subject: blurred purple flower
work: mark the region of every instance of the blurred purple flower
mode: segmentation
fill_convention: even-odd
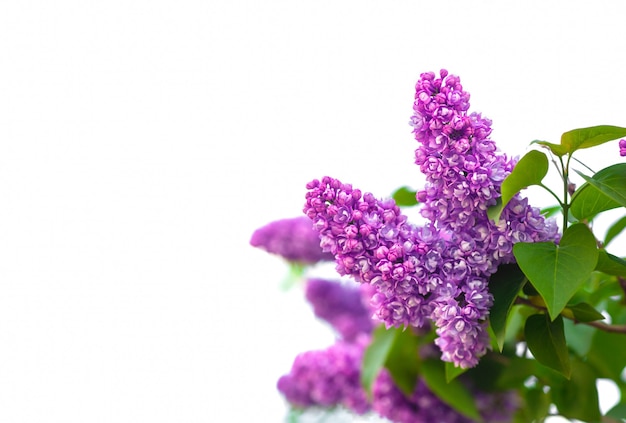
[[[277,388],[291,404],[299,408],[316,407],[331,408],[337,406],[343,406],[359,414],[369,411],[370,407],[366,393],[360,384],[360,371],[363,353],[367,337],[359,342],[351,343],[340,341],[325,350],[310,351],[299,354],[295,359],[289,374],[282,376],[277,383]]]
[[[350,286],[342,282],[319,279],[309,279],[306,284],[305,291],[305,296],[312,306],[315,315],[329,323],[341,336],[342,340],[351,341],[356,339],[359,334],[370,334],[373,328],[372,315],[373,311],[368,304],[370,296],[368,285],[360,285]]]
[[[363,335],[354,343],[339,341],[330,347],[323,350],[311,351],[300,354],[295,359],[290,372],[279,379],[278,389],[292,405],[301,408],[317,407],[326,408],[342,406],[358,414],[372,411],[396,423],[471,423],[472,420],[464,416],[444,402],[430,390],[420,377],[417,382],[414,392],[408,396],[399,389],[386,369],[382,370],[373,382],[371,399],[368,398],[360,381],[362,358],[370,337]],[[509,423],[520,404],[517,393],[513,391],[490,393],[472,389],[477,408],[486,423]],[[471,383],[461,376],[462,383]]]
[[[620,156],[626,156],[626,139],[623,139],[619,141]]]
[[[319,234],[312,227],[310,220],[305,217],[297,217],[274,221],[256,230],[251,237],[250,244],[273,254],[279,255],[289,261],[307,264],[314,264],[321,261],[333,261],[333,256],[322,251],[319,244]]]

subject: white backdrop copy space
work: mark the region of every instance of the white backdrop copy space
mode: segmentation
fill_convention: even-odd
[[[277,378],[288,370],[297,352],[329,346],[334,335],[312,316],[299,291],[281,292],[279,286],[287,271],[283,262],[247,245],[252,232],[269,221],[301,214],[306,182],[328,174],[384,198],[402,184],[418,188],[424,181],[413,161],[414,142],[409,126],[415,81],[422,72],[445,68],[459,76],[472,97],[472,108],[493,120],[493,139],[510,155],[523,155],[534,138],[558,142],[561,133],[572,128],[602,124],[626,126],[623,17],[626,8],[617,2],[375,1],[198,1],[34,1],[0,3],[0,422],[149,422],[282,421],[286,406],[274,387]],[[594,156],[580,156],[596,169],[620,159],[614,142]],[[543,193],[530,189],[526,192],[541,207],[551,202]]]

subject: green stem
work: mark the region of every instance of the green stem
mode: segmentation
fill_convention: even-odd
[[[563,202],[561,203],[563,210],[563,234],[567,228],[568,224],[568,218],[569,208],[568,195],[569,173],[569,166],[571,155],[568,155],[566,164],[564,164],[562,156],[558,157],[562,168],[563,188]]]

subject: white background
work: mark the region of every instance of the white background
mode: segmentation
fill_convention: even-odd
[[[0,5],[0,422],[165,422],[282,421],[286,409],[274,386],[298,352],[330,345],[333,335],[315,320],[296,289],[285,293],[278,288],[288,270],[282,261],[247,245],[252,231],[272,220],[300,215],[307,181],[330,174],[382,198],[403,184],[417,188],[424,182],[412,158],[416,145],[408,125],[416,80],[421,72],[448,68],[472,94],[472,109],[494,120],[493,139],[510,155],[521,155],[534,138],[558,142],[561,132],[578,127],[605,124],[626,126],[624,7],[618,2],[467,1],[162,1],[3,1]],[[597,169],[619,160],[616,141],[594,157],[580,155]]]

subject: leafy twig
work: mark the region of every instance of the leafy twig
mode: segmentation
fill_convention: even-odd
[[[596,328],[603,331],[611,333],[617,333],[626,334],[626,325],[612,325],[604,323],[600,321],[582,322],[570,318],[566,316],[562,316],[573,321],[578,324],[585,324]],[[547,308],[536,304],[525,298],[517,297],[515,303],[530,306],[539,310],[547,311]]]

